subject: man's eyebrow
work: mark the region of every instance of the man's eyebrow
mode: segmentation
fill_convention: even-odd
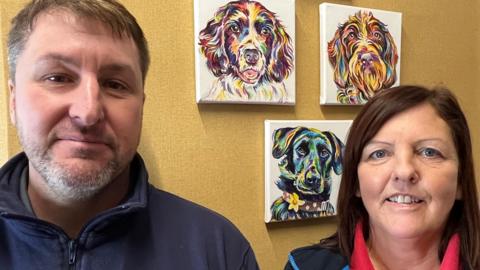
[[[55,53],[50,53],[40,56],[36,62],[51,61],[56,61],[60,62],[77,66],[79,65],[78,60],[77,62],[74,58],[66,56],[61,54]]]
[[[80,65],[79,61],[74,58],[60,54],[56,53],[48,53],[38,58],[37,63],[40,63],[46,61],[56,61],[60,62],[64,64],[78,66]],[[130,73],[135,76],[135,72],[131,65],[120,63],[110,63],[108,64],[102,65],[100,68],[101,71],[118,72],[125,72]]]
[[[102,66],[101,69],[101,71],[118,72],[125,72],[130,73],[133,75],[135,74],[134,70],[131,66],[127,64],[115,63],[110,63],[112,64],[107,64]]]

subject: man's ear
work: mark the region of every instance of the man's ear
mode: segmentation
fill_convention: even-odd
[[[12,79],[9,79],[8,81],[9,95],[9,111],[11,123],[15,126],[16,126],[16,110],[15,91],[15,84]]]

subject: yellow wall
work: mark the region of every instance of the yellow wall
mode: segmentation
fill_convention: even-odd
[[[334,219],[329,218],[299,222],[265,225],[263,221],[264,185],[263,138],[263,120],[268,119],[353,119],[359,108],[319,106],[319,38],[318,5],[324,1],[314,0],[296,0],[296,56],[297,104],[293,107],[246,105],[199,105],[195,104],[193,13],[193,0],[122,0],[124,4],[135,14],[146,33],[152,54],[152,64],[146,87],[147,95],[142,143],[139,150],[146,160],[153,184],[160,188],[177,194],[208,207],[224,215],[234,222],[250,241],[255,251],[262,269],[279,269],[283,267],[288,251],[296,247],[313,243],[333,232],[335,228]],[[480,112],[480,88],[480,34],[479,26],[480,4],[475,1],[423,0],[370,0],[346,1],[330,1],[336,3],[403,12],[401,68],[401,84],[446,85],[456,92],[467,115],[472,131],[477,172],[480,172],[480,125],[478,119]],[[0,162],[3,155],[11,156],[20,149],[10,126],[5,132],[6,114],[6,82],[1,80],[3,88],[0,104]],[[10,0],[1,0],[3,45],[10,18],[24,1]]]

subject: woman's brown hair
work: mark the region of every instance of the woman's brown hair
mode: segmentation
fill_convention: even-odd
[[[461,241],[461,255],[463,268],[472,269],[480,269],[480,215],[475,177],[470,134],[467,122],[457,100],[447,88],[436,88],[431,90],[418,86],[399,86],[379,92],[364,106],[355,119],[350,129],[345,148],[343,164],[344,170],[341,181],[337,205],[338,228],[336,233],[330,237],[321,241],[320,245],[326,247],[337,247],[343,255],[350,259],[353,249],[354,230],[357,222],[362,219],[365,224],[369,224],[369,217],[361,199],[355,195],[359,188],[359,184],[357,171],[364,146],[371,140],[386,122],[394,116],[413,107],[427,103],[431,105],[437,113],[449,126],[459,159],[458,178],[458,183],[461,190],[462,199],[455,202],[448,218],[446,228],[442,236],[439,251],[439,259],[442,259],[449,240],[454,233],[459,233]],[[368,238],[368,226],[364,226],[364,236]]]

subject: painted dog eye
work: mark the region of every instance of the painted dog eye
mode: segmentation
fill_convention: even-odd
[[[240,30],[238,26],[239,25],[234,24],[230,26],[230,30],[234,33],[239,33],[239,29]]]
[[[264,35],[269,35],[270,34],[270,30],[269,32],[268,28],[262,28],[261,30],[261,34]]]
[[[376,30],[373,34],[374,38],[378,39],[382,39],[382,37],[381,33],[380,33],[377,31]]]
[[[322,149],[320,153],[320,157],[323,158],[327,158],[330,154],[328,150],[324,149]]]
[[[305,146],[302,145],[300,146],[296,149],[296,151],[299,156],[303,156],[307,155],[308,150],[307,150]]]

